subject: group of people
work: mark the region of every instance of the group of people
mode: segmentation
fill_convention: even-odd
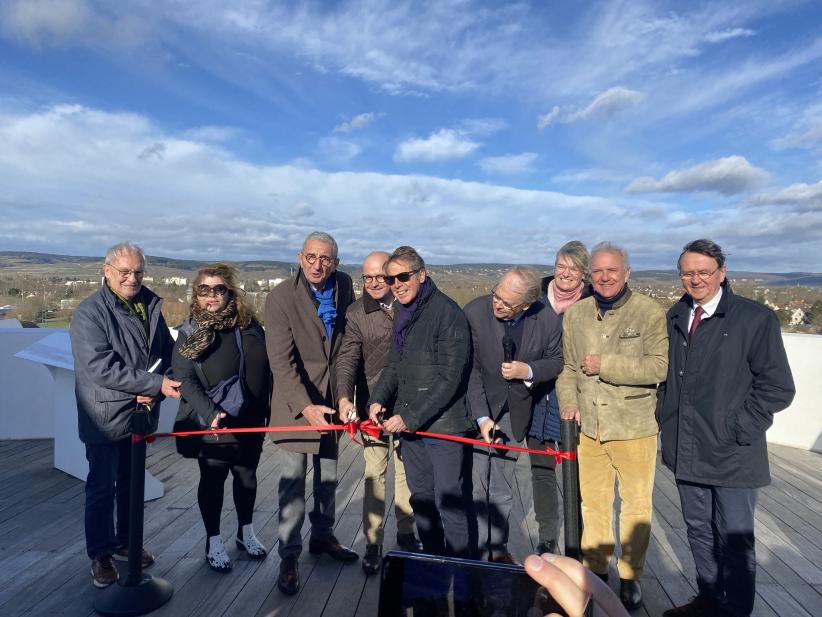
[[[297,594],[309,459],[313,470],[309,552],[352,563],[360,557],[334,536],[339,431],[330,430],[334,423],[368,419],[382,429],[382,437],[363,436],[365,471],[362,524],[367,546],[361,562],[366,575],[378,572],[383,557],[386,472],[393,458],[397,545],[403,550],[516,563],[507,547],[517,453],[441,439],[420,432],[461,436],[541,450],[560,448],[559,420],[576,420],[581,428],[578,452],[584,565],[605,581],[618,540],[619,601],[629,611],[642,605],[641,579],[651,532],[652,494],[660,428],[663,460],[675,475],[697,573],[698,594],[688,604],[666,611],[666,617],[751,615],[755,589],[754,512],[758,488],[770,482],[765,435],[774,414],[791,404],[794,388],[776,317],[770,309],[733,294],[726,278],[725,256],[715,242],[700,239],[686,245],[677,263],[685,295],[666,313],[656,301],[630,289],[628,254],[607,241],[588,250],[578,241],[566,243],[556,254],[553,276],[543,278],[531,267],[517,266],[502,274],[491,292],[460,307],[437,287],[419,253],[409,246],[368,255],[362,266],[363,296],[356,300],[351,277],[338,269],[338,243],[326,232],[311,232],[301,246],[297,273],[268,293],[262,329],[238,285],[234,268],[222,262],[201,268],[193,282],[190,314],[174,342],[160,312],[161,300],[142,285],[146,256],[128,241],[109,249],[104,264],[105,285],[79,305],[71,324],[80,433],[89,461],[85,524],[93,583],[104,588],[119,577],[113,559],[127,559],[129,458],[132,413],[140,406],[156,426],[162,397],[181,397],[175,430],[311,425],[317,429],[268,433],[279,448],[279,590]],[[232,564],[220,532],[224,482],[231,471],[237,519],[236,546],[254,560],[267,555],[252,526],[262,434],[217,432],[177,439],[178,452],[199,464],[198,502],[206,531],[205,559],[213,570],[228,572]],[[525,562],[531,576],[546,577],[558,547],[558,490],[553,456],[530,455],[533,499],[543,562]],[[617,540],[613,532],[615,481],[620,501]],[[155,558],[143,549],[144,568]]]

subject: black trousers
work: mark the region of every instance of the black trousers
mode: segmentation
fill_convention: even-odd
[[[704,485],[678,481],[677,486],[680,494],[683,517],[687,527],[687,535],[697,571],[697,582],[700,595],[711,597],[722,605],[723,615],[735,617],[746,617],[750,615],[754,606],[756,565],[754,530],[754,514],[758,492],[756,488],[733,488]]]
[[[426,552],[434,554],[470,558],[475,553],[475,536],[469,533],[469,521],[473,518],[471,474],[471,446],[434,438],[423,438],[402,434],[402,442],[407,484],[411,494],[410,501],[414,512],[420,539]]]
[[[230,470],[233,476],[233,497],[238,519],[238,529],[252,521],[257,489],[257,480],[256,475],[257,461],[248,461],[243,464],[208,458],[198,458],[201,475],[198,490],[198,503],[208,537],[220,535],[220,522],[224,496],[224,484]]]
[[[556,472],[556,461],[553,456],[545,455],[530,454],[530,458],[532,481],[532,494],[536,520],[538,524],[539,541],[546,544],[558,540],[559,519],[558,504],[559,506],[558,488]],[[529,449],[544,449],[548,447],[559,449],[553,441],[544,441],[531,436],[527,436],[527,445]]]

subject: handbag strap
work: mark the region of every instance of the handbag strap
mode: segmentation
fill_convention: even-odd
[[[236,342],[239,352],[240,356],[239,371],[239,379],[244,388],[245,368],[245,358],[244,354],[241,330],[238,325],[235,329],[235,338]]]

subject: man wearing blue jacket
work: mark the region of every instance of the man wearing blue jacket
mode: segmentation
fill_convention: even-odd
[[[149,405],[152,430],[156,429],[159,413],[159,400],[164,397],[179,397],[179,383],[163,375],[169,366],[173,342],[161,311],[161,299],[142,285],[146,261],[143,251],[133,243],[123,242],[108,250],[103,268],[105,279],[101,289],[93,293],[79,305],[72,319],[70,330],[75,371],[79,437],[85,445],[89,469],[85,491],[85,527],[86,543],[94,585],[100,589],[114,583],[119,575],[112,559],[128,560],[129,495],[132,416],[138,405]],[[142,553],[142,567],[150,566],[155,559],[145,549]],[[115,500],[117,511],[116,528],[114,518]]]
[[[773,414],[788,407],[796,393],[777,318],[770,308],[733,294],[726,280],[725,256],[718,244],[702,238],[686,245],[677,263],[685,294],[666,314],[670,341],[668,376],[658,395],[657,418],[660,424],[663,462],[674,472],[697,574],[698,595],[685,605],[666,611],[663,617],[748,617],[754,608],[756,570],[754,520],[758,488],[771,483],[765,432],[772,424]]]

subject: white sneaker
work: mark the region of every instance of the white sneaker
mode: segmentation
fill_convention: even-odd
[[[232,570],[232,565],[220,536],[212,536],[207,539],[206,554],[206,560],[209,566],[214,570],[221,573],[226,573]]]
[[[250,558],[260,560],[265,559],[267,555],[267,550],[259,541],[256,537],[253,528],[253,524],[243,525],[237,536],[236,541],[237,548],[241,549],[246,551]]]

